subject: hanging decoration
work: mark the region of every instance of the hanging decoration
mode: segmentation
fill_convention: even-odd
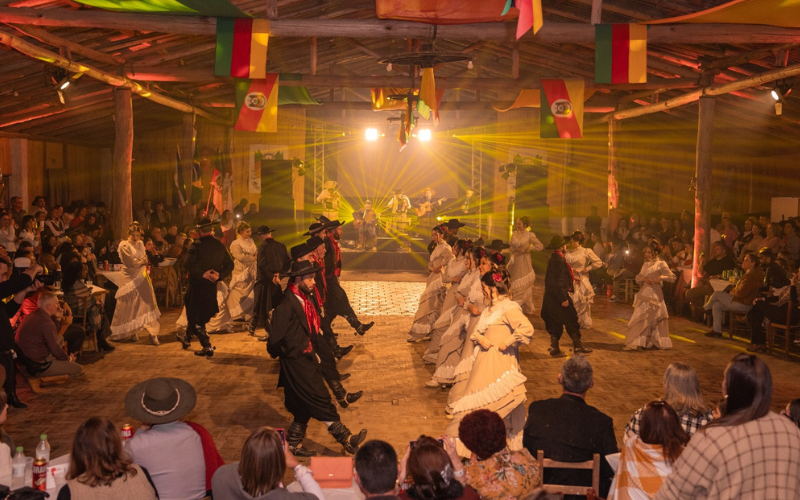
[[[647,83],[647,26],[634,24],[597,24],[595,28],[595,82],[605,84]]]
[[[278,73],[268,73],[264,80],[241,80],[236,82],[236,104],[237,114],[234,128],[237,130],[263,132],[277,132],[277,109],[279,86]]]
[[[584,97],[584,79],[541,79],[541,87],[540,138],[562,138],[569,139],[582,138]]]
[[[215,76],[230,76],[238,78],[261,79],[265,78],[266,73],[267,53],[270,25],[269,20],[259,19],[246,19],[218,18],[216,31]]]

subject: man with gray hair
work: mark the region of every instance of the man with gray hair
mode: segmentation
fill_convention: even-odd
[[[604,457],[618,452],[612,418],[585,402],[587,391],[594,386],[592,367],[585,357],[575,356],[565,361],[557,379],[562,388],[562,395],[558,398],[536,401],[530,405],[524,430],[523,445],[534,457],[540,449],[546,458],[566,462],[580,462],[593,459],[593,453],[600,453],[601,459],[599,497],[607,498],[614,472]],[[546,469],[544,475],[544,484],[591,486],[592,470],[556,469]]]

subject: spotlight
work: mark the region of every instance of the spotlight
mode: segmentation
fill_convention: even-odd
[[[373,141],[377,141],[377,140],[379,136],[379,132],[377,129],[373,128],[368,128],[365,132],[365,136],[366,140],[371,142]]]
[[[417,134],[420,141],[424,142],[428,142],[432,139],[432,134],[430,129],[420,129]]]
[[[57,83],[59,90],[63,91],[69,87],[71,83],[70,79],[68,76],[63,78]]]
[[[469,69],[473,69],[474,65],[473,66],[473,61],[471,60],[469,60],[468,65],[467,64],[468,68]]]
[[[771,94],[772,98],[776,101],[780,101],[781,100],[781,96],[776,89],[771,90]]]
[[[393,67],[392,63],[388,63],[390,64],[387,64],[386,69],[387,72],[391,72],[393,68]]]

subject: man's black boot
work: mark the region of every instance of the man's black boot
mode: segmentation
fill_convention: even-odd
[[[309,457],[316,456],[316,452],[307,448],[302,445],[302,441],[306,434],[307,424],[303,424],[293,421],[289,428],[286,431],[286,441],[292,454],[296,457]]]
[[[361,323],[358,327],[355,332],[355,334],[363,336],[370,329],[374,326],[374,322],[363,324],[365,323]]]
[[[362,429],[358,434],[352,434],[350,430],[340,421],[336,421],[327,429],[336,440],[338,442],[343,445],[345,453],[351,455],[355,454],[360,444],[366,439],[367,431],[366,429]]]
[[[11,391],[8,395],[8,405],[15,408],[22,409],[26,409],[28,406],[20,401],[15,391]]]

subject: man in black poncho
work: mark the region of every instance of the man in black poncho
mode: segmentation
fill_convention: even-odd
[[[211,357],[214,353],[214,348],[204,327],[211,318],[219,312],[216,283],[226,278],[233,270],[234,264],[224,244],[214,237],[212,228],[213,224],[210,219],[204,218],[198,223],[197,228],[200,233],[200,238],[192,243],[188,249],[184,265],[189,275],[188,285],[185,300],[187,320],[187,326],[185,337],[177,336],[184,350],[190,348],[192,336],[196,335],[202,346],[201,350],[195,351],[195,355]]]
[[[288,273],[289,281],[282,300],[275,309],[272,320],[272,331],[267,342],[267,349],[271,357],[280,359],[280,372],[278,386],[284,388],[285,406],[294,418],[286,433],[286,441],[295,456],[313,456],[316,452],[304,448],[301,443],[305,435],[308,423],[311,418],[324,422],[332,436],[343,446],[346,453],[353,454],[366,437],[367,432],[364,428],[357,434],[353,434],[342,422],[326,388],[315,344],[321,332],[319,313],[313,302],[314,275],[319,269],[310,262],[302,260],[293,262]]]
[[[551,357],[561,357],[566,355],[560,350],[559,342],[565,327],[573,343],[573,352],[577,354],[587,354],[593,351],[583,345],[577,313],[569,294],[573,289],[574,275],[563,254],[563,250],[567,242],[562,236],[554,236],[547,248],[553,250],[547,266],[545,277],[545,287],[541,315],[551,339],[551,345],[549,349]]]
[[[256,231],[260,236],[261,242],[257,250],[257,274],[254,289],[254,311],[249,327],[250,336],[255,336],[256,327],[263,325],[268,335],[258,338],[262,341],[266,341],[270,332],[270,316],[271,312],[282,298],[280,279],[280,273],[288,270],[289,256],[285,245],[272,238],[273,229],[263,224]]]

